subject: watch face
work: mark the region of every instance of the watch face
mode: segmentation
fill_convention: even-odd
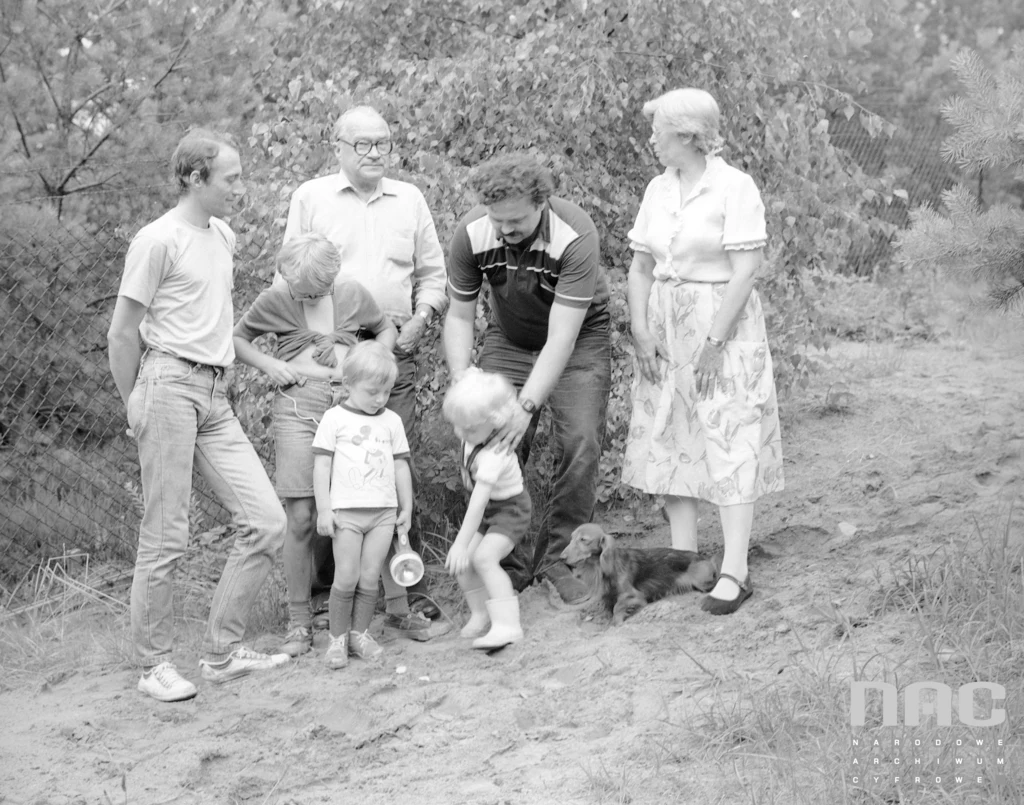
[[[532,400],[526,399],[521,399],[520,402],[521,407],[526,411],[531,414],[535,413],[537,409],[536,404]]]

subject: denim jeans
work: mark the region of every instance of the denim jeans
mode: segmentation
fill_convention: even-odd
[[[566,366],[545,403],[551,414],[551,442],[554,464],[551,492],[531,556],[518,557],[518,563],[526,563],[530,579],[559,559],[560,554],[569,543],[572,531],[580,524],[590,521],[597,501],[597,487],[611,381],[609,330],[603,329],[580,334]],[[517,389],[521,389],[533,368],[539,353],[516,346],[492,323],[485,334],[479,361],[481,370],[503,374]],[[521,444],[520,453],[524,466],[528,460],[537,421],[536,415]]]
[[[131,596],[132,639],[143,667],[152,667],[170,658],[173,642],[172,573],[176,562],[185,552],[189,537],[189,510],[193,469],[198,470],[230,513],[235,530],[235,541],[214,594],[202,649],[204,658],[214,661],[226,658],[241,642],[252,605],[271,568],[274,554],[281,546],[285,525],[284,512],[263,466],[228,403],[221,371],[151,350],[144,355],[138,378],[128,401],[128,420],[137,440],[145,509],[141,525]]]

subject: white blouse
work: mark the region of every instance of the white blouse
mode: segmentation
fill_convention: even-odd
[[[662,280],[712,282],[727,282],[733,274],[727,251],[757,249],[766,245],[765,208],[753,179],[715,155],[707,158],[706,170],[686,199],[681,202],[678,169],[670,168],[649,183],[634,225],[627,235],[633,250],[651,254],[655,259],[654,279]]]

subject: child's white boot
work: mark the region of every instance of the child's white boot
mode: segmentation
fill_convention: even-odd
[[[487,592],[484,587],[463,591],[470,611],[470,617],[462,629],[460,633],[463,638],[477,638],[486,634],[491,623],[487,607]]]
[[[486,600],[486,607],[490,615],[492,625],[487,634],[474,640],[472,644],[473,649],[489,650],[498,649],[522,639],[523,633],[520,622],[519,598],[514,596],[509,598]]]

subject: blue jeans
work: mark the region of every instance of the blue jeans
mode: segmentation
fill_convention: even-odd
[[[551,446],[554,459],[554,468],[551,491],[531,557],[519,557],[519,563],[528,563],[526,569],[531,579],[558,560],[576,527],[591,520],[596,503],[600,461],[606,422],[606,411],[611,382],[610,337],[607,328],[580,334],[566,366],[545,403],[551,414]],[[538,353],[515,345],[492,323],[485,334],[479,361],[481,370],[503,374],[518,389],[522,388],[534,366]],[[521,456],[524,467],[528,459],[537,422],[536,415],[521,444]]]
[[[280,548],[285,527],[285,514],[263,466],[227,401],[221,370],[188,362],[165,353],[150,351],[144,354],[137,381],[128,401],[128,420],[137,440],[145,510],[142,521],[131,595],[131,622],[134,647],[143,667],[152,667],[169,659],[173,643],[172,573],[177,560],[185,553],[189,537],[189,511],[193,467],[199,471],[231,515],[236,537],[214,594],[202,650],[205,659],[216,661],[226,658],[241,642],[252,605],[271,568],[274,553]]]

